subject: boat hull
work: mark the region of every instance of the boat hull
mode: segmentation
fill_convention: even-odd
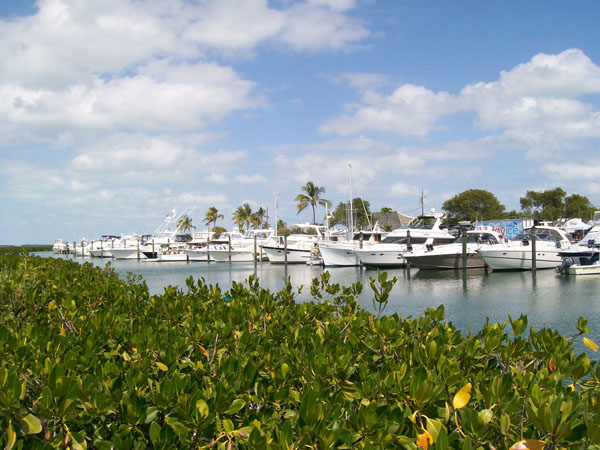
[[[569,267],[568,272],[569,275],[596,275],[600,274],[600,264],[596,263],[597,264],[585,265],[579,265],[575,264]]]
[[[211,257],[213,257],[216,262],[252,262],[260,260],[260,249],[258,249],[255,257],[253,250],[233,249],[229,252],[228,250],[211,250]]]
[[[358,266],[361,264],[358,256],[354,248],[340,245],[336,246],[332,245],[320,245],[319,247],[324,266]]]
[[[379,251],[375,249],[369,250],[357,250],[356,252],[362,264],[367,268],[383,268],[406,267],[407,263],[406,259],[404,257],[404,251],[393,250]]]
[[[405,255],[405,258],[410,265],[421,270],[454,269],[463,269],[463,260],[462,253],[454,253],[452,254],[426,254],[417,256]],[[477,253],[470,252],[466,254],[466,264],[464,268],[470,269],[473,268],[484,268],[486,265],[482,257]]]
[[[111,254],[114,259],[145,259],[146,256],[141,249],[139,252],[137,247],[130,248],[115,248],[111,250]]]
[[[531,249],[512,249],[480,249],[479,252],[487,265],[494,270],[532,270],[532,254]],[[558,252],[543,251],[536,251],[536,269],[550,269],[555,268],[563,261]]]
[[[301,249],[287,248],[287,261],[286,258],[286,253],[284,248],[267,246],[263,246],[263,249],[267,255],[270,263],[275,264],[305,264],[309,261],[311,261],[311,250],[307,249]]]

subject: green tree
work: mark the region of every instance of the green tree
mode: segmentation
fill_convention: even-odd
[[[313,224],[317,224],[316,223],[315,209],[321,199],[320,195],[325,193],[325,188],[316,186],[312,181],[308,181],[306,185],[301,188],[304,193],[298,194],[295,201],[298,202],[297,209],[298,214],[310,205],[312,207],[313,217]]]
[[[248,203],[244,203],[243,205],[239,206],[233,214],[233,221],[239,228],[242,232],[249,227],[252,222],[252,212],[251,208]]]
[[[578,217],[584,220],[591,219],[595,210],[596,210],[595,206],[591,204],[590,200],[585,196],[577,194],[573,194],[565,198],[565,218],[571,218]]]
[[[205,215],[204,221],[207,225],[210,232],[210,225],[212,222],[215,227],[216,225],[216,221],[219,219],[224,219],[224,218],[223,214],[219,214],[219,213],[216,207],[213,206],[209,207]]]
[[[181,216],[177,224],[177,230],[183,231],[185,233],[189,232],[191,230],[197,228],[193,225],[192,220],[192,219],[189,215],[185,214],[186,215]]]
[[[266,211],[264,208],[260,207],[259,206],[258,210],[251,214],[251,222],[254,229],[258,229],[262,227],[265,223]]]
[[[562,188],[558,187],[557,188],[540,192],[534,191],[527,191],[526,196],[520,198],[521,209],[535,218],[543,220],[555,220],[565,216],[565,199],[566,193]]]
[[[289,236],[291,232],[290,231],[286,224],[283,220],[279,219],[277,223],[277,235],[280,236]]]
[[[214,226],[213,230],[214,234],[214,238],[217,239],[221,236],[221,234],[226,232],[227,231],[224,227],[218,226]]]
[[[471,221],[497,219],[505,218],[505,206],[500,203],[493,193],[481,189],[470,189],[456,195],[443,203],[442,209],[448,213],[450,223],[455,223],[462,221]]]
[[[369,228],[371,212],[370,209],[370,203],[359,197],[352,199],[353,220],[356,227],[360,229],[364,229]],[[348,209],[348,202],[340,202],[333,212],[333,224],[347,225]]]

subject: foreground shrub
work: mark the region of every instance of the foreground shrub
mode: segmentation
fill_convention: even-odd
[[[330,283],[326,272],[309,287],[316,302],[295,303],[297,292],[288,281],[282,292],[265,291],[253,277],[225,292],[200,280],[187,279],[187,291],[168,286],[162,295],[149,295],[145,283],[134,275],[123,281],[110,269],[58,259],[5,255],[0,257],[0,446],[8,448],[301,448],[456,448],[460,449],[525,448],[600,448],[598,365],[584,354],[575,357],[571,340],[550,329],[528,330],[526,316],[500,324],[488,322],[478,333],[465,335],[445,320],[443,307],[427,310],[421,318],[405,318],[395,315],[376,317],[358,307],[357,297],[363,287],[359,283],[345,288]],[[379,313],[383,311],[390,283],[382,274],[372,284]],[[585,320],[579,319],[576,336],[587,333]]]

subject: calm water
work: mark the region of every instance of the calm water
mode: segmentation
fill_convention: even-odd
[[[530,326],[537,328],[547,327],[555,329],[568,336],[575,334],[578,317],[582,316],[589,321],[590,338],[600,344],[600,275],[594,275],[575,277],[559,276],[552,270],[540,270],[534,278],[531,272],[486,272],[482,270],[467,271],[464,277],[462,271],[425,271],[396,269],[388,271],[390,279],[394,276],[398,278],[385,313],[398,313],[404,316],[419,316],[429,307],[436,307],[444,303],[447,319],[465,331],[470,326],[473,331],[479,330],[488,316],[494,322],[507,321],[510,314],[515,319],[521,314],[527,314]],[[305,286],[298,301],[311,301],[310,286],[313,278],[320,276],[326,270],[319,266],[291,265],[287,267],[265,263],[240,263],[170,262],[164,263],[130,260],[110,260],[111,267],[124,279],[128,273],[141,274],[147,284],[151,294],[161,294],[167,285],[176,285],[186,290],[185,281],[188,277],[203,278],[210,284],[218,284],[223,291],[229,289],[233,281],[244,282],[252,273],[257,275],[263,287],[276,291],[282,289],[284,277],[289,276],[294,287]],[[369,277],[377,277],[377,271],[355,268],[340,268],[326,268],[331,275],[331,282],[346,286],[359,280],[363,285],[363,292],[360,297],[361,307],[373,311],[371,290],[368,283]],[[103,267],[108,262],[97,258],[74,258],[78,262],[85,261]],[[584,350],[578,337],[576,347],[579,352]]]

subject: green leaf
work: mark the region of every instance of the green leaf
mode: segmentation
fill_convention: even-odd
[[[11,450],[13,447],[16,441],[16,434],[12,426],[12,422],[9,421],[9,424],[7,432],[7,444],[5,448],[7,450]]]
[[[485,409],[485,410],[480,411],[478,415],[484,424],[488,424],[493,418],[494,416],[493,412],[489,409]]]
[[[209,413],[209,408],[205,400],[201,399],[199,399],[196,403],[196,407],[203,418],[207,417]]]
[[[234,414],[243,408],[246,404],[247,403],[243,400],[238,398],[233,401],[228,410],[225,411],[225,414]]]
[[[155,363],[159,370],[166,372],[169,370],[167,365],[166,365],[162,363],[157,361],[156,363]]]
[[[27,425],[28,431],[25,433],[30,434],[34,434],[38,433],[42,431],[42,426],[40,420],[35,416],[31,414],[29,414],[23,418],[23,420]]]
[[[72,440],[72,448],[75,450],[86,450],[87,448],[87,443],[84,436],[81,433],[77,432],[72,432],[70,433]]]
[[[150,438],[154,446],[157,447],[157,445],[160,441],[161,426],[155,421],[150,426],[149,432],[150,436]]]
[[[284,362],[281,366],[281,371],[283,378],[287,378],[286,377],[289,371],[289,366],[285,363]]]
[[[232,433],[234,430],[234,426],[232,421],[228,419],[224,419],[223,422],[223,429],[228,433]]]

